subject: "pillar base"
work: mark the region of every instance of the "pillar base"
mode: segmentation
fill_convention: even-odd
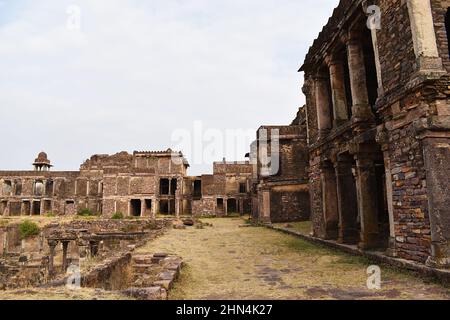
[[[390,257],[398,257],[397,249],[396,246],[396,242],[395,237],[390,237],[389,240],[389,247],[386,249],[385,254]]]
[[[380,248],[381,246],[379,239],[378,234],[368,234],[370,235],[365,235],[362,240],[358,243],[358,247],[363,250],[367,250]]]
[[[417,69],[420,73],[424,74],[433,73],[441,73],[445,74],[446,73],[444,69],[442,59],[439,57],[431,57],[421,56],[417,58],[416,63]]]
[[[435,268],[450,268],[450,258],[448,255],[448,245],[445,243],[439,243],[433,242],[431,246],[431,251],[432,255],[428,257],[427,262],[426,260],[426,265]]]
[[[355,229],[346,229],[348,230],[341,231],[338,238],[337,242],[343,244],[348,244],[353,245],[358,244],[359,239],[359,235],[357,230]]]
[[[339,237],[339,233],[337,228],[330,226],[331,227],[327,227],[325,231],[324,240],[337,240]]]

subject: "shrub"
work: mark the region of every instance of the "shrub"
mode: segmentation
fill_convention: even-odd
[[[119,220],[124,219],[124,216],[122,212],[116,212],[112,215],[111,219],[115,220]]]
[[[97,215],[90,210],[91,209],[85,208],[84,209],[80,209],[78,212],[78,215],[81,216],[93,216]]]
[[[39,235],[40,230],[37,224],[31,221],[27,220],[26,220],[19,225],[19,230],[20,238],[23,239],[24,239],[38,235]]]
[[[47,217],[56,217],[56,214],[52,212],[47,212],[49,213],[45,213],[44,216]]]

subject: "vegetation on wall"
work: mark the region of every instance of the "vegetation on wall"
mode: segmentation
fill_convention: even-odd
[[[27,220],[26,220],[20,224],[19,227],[19,231],[20,237],[21,239],[25,239],[31,237],[39,235],[40,231],[40,229],[38,225],[34,222]]]

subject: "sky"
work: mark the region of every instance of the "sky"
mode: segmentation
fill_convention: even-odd
[[[244,156],[260,125],[289,125],[305,101],[301,90],[303,75],[297,72],[310,46],[337,5],[339,0],[31,0],[0,0],[0,170],[28,170],[39,151],[46,151],[56,170],[78,170],[80,164],[94,154],[113,154],[120,151],[181,149],[191,166],[188,173],[193,175],[212,172],[212,160],[245,160]]]

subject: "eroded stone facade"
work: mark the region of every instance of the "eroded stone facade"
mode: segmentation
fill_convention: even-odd
[[[384,248],[392,255],[437,266],[448,266],[450,255],[448,243],[450,236],[450,186],[448,177],[450,172],[450,156],[449,53],[448,44],[449,2],[436,0],[378,1],[342,0],[325,27],[312,45],[301,69],[305,74],[304,92],[306,96],[309,156],[310,160],[309,178],[314,236],[350,244],[357,244],[364,249]],[[377,5],[381,14],[380,28],[369,29],[367,23],[373,16],[368,15],[370,5]]]
[[[51,165],[45,153],[40,154],[34,165],[35,171],[0,171],[0,216],[18,216],[50,214],[61,215],[75,215],[85,208],[104,217],[111,217],[116,213],[121,213],[125,216],[154,217],[159,214],[176,216],[185,215],[225,215],[229,213],[251,213],[251,207],[248,181],[252,173],[252,166],[248,163],[214,163],[214,174],[197,177],[187,177],[188,163],[181,152],[174,152],[170,149],[166,151],[145,152],[136,151],[132,154],[123,152],[112,155],[94,155],[82,164],[79,171],[50,171]]]
[[[257,133],[257,139],[251,147],[252,151],[249,155],[255,168],[252,183],[252,201],[253,217],[260,222],[269,223],[300,221],[308,220],[310,216],[310,208],[308,188],[308,154],[306,136],[306,108],[302,107],[290,125],[282,126],[261,126]]]

